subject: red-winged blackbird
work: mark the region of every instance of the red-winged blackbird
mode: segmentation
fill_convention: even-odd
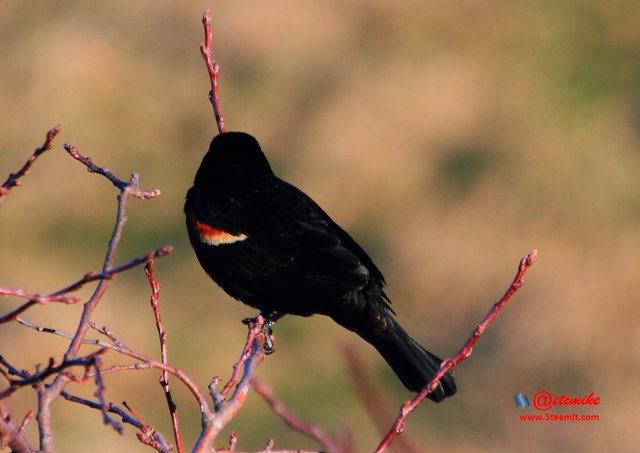
[[[309,197],[298,189],[275,176],[257,141],[250,135],[238,132],[229,132],[215,136],[196,174],[193,187],[188,191],[184,208],[189,238],[201,265],[213,280],[232,297],[260,310],[270,319],[275,320],[286,314],[305,316],[320,314],[328,316],[342,326],[354,332],[376,348],[407,388],[414,392],[419,392],[439,369],[442,360],[427,351],[411,338],[395,319],[389,300],[383,289],[385,282],[383,275],[364,250]],[[453,375],[445,376],[429,398],[436,402],[456,393]]]

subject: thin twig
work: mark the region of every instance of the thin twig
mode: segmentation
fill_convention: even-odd
[[[264,320],[262,316],[257,317],[253,326],[249,325],[249,332],[247,340],[245,343],[242,354],[236,363],[232,366],[232,374],[229,380],[225,385],[219,395],[220,401],[224,401],[227,397],[230,390],[240,381],[240,373],[243,368],[246,361],[250,358],[253,353],[253,350],[255,338],[259,333]]]
[[[35,293],[30,293],[20,288],[12,288],[0,287],[0,297],[17,297],[33,301],[39,304],[43,304],[53,302],[58,302],[66,304],[72,304],[77,303],[80,299],[76,297],[71,297],[59,295],[43,295]]]
[[[205,397],[190,377],[180,369],[171,366],[163,363],[143,354],[135,352],[125,345],[106,327],[92,322],[90,327],[98,332],[108,337],[111,343],[95,339],[84,339],[83,344],[97,345],[114,351],[118,353],[138,360],[139,362],[127,365],[118,365],[102,370],[101,373],[104,374],[121,371],[153,368],[168,372],[179,380],[191,391],[203,412],[203,417],[209,417],[211,413],[208,407]],[[58,329],[54,329],[35,325],[21,318],[17,318],[20,324],[42,333],[47,333],[63,337],[63,338],[72,339],[73,335]],[[89,372],[86,377],[94,377],[93,373]]]
[[[33,450],[29,444],[25,436],[25,428],[28,423],[33,417],[33,411],[29,410],[18,427],[15,425],[12,420],[9,412],[4,401],[0,400],[0,449],[8,448],[13,453],[33,453]]]
[[[107,412],[120,416],[122,422],[136,427],[143,433],[148,433],[152,430],[148,426],[129,414],[125,411],[112,403],[108,403],[106,409]],[[83,405],[94,409],[101,410],[102,408],[102,404],[76,396],[68,392],[63,390],[60,395],[68,401]],[[167,443],[161,434],[154,430],[152,437],[159,447],[155,449],[164,453],[169,453],[172,449],[171,445]]]
[[[238,437],[236,432],[232,432],[229,437],[228,450],[231,451],[235,452],[236,450],[237,445]]]
[[[263,316],[259,316],[248,323],[248,332],[243,353],[234,366],[233,374],[228,384],[233,382],[236,388],[230,397],[226,398],[217,405],[213,414],[207,418],[203,418],[203,428],[192,451],[194,453],[201,453],[208,452],[220,431],[233,419],[244,404],[248,393],[251,387],[251,380],[254,376],[257,367],[265,357],[264,346],[264,336],[262,330],[264,320]],[[237,376],[236,370],[243,369],[242,376]]]
[[[0,445],[8,447],[12,453],[33,453],[34,450],[32,449],[23,433],[16,429],[12,422],[2,417],[0,417]]]
[[[0,204],[11,189],[16,186],[20,185],[20,178],[26,175],[30,168],[40,155],[46,151],[51,149],[53,140],[60,131],[62,126],[58,125],[47,132],[45,141],[42,146],[36,149],[22,167],[14,173],[11,173],[5,182],[0,187]]]
[[[34,330],[41,333],[47,333],[62,337],[72,341],[73,338],[73,334],[57,329],[36,325],[22,318],[18,317],[17,316],[16,320],[19,324]],[[110,349],[114,349],[112,344],[107,342],[102,341],[97,339],[85,339],[82,344],[89,345],[95,345],[108,348]]]
[[[20,433],[24,433],[25,430],[29,422],[33,419],[35,413],[31,410],[29,410],[25,415],[20,425],[19,430]]]
[[[132,173],[129,181],[125,181],[118,178],[106,168],[95,165],[90,157],[81,155],[75,145],[65,143],[63,146],[70,156],[85,165],[90,173],[97,173],[107,178],[117,188],[122,192],[126,190],[129,192],[128,195],[142,199],[149,199],[158,197],[161,193],[159,189],[155,189],[148,191],[142,191],[139,187],[139,177],[137,173]]]
[[[489,311],[485,317],[474,330],[469,338],[456,355],[443,363],[440,369],[425,388],[414,398],[405,402],[401,407],[399,414],[389,432],[382,440],[374,452],[378,453],[383,452],[397,436],[403,432],[405,423],[407,418],[438,385],[439,381],[443,377],[462,361],[468,358],[472,353],[472,348],[482,334],[502,310],[510,299],[521,286],[523,282],[523,277],[526,272],[535,262],[537,256],[537,252],[534,248],[526,257],[522,258],[519,264],[518,270],[511,284],[508,289],[502,297]]]
[[[181,381],[190,391],[197,401],[204,419],[210,417],[211,413],[205,397],[194,382],[186,373],[179,369],[152,358],[146,355],[136,352],[124,345],[121,341],[116,338],[110,330],[103,326],[91,323],[92,328],[108,337],[113,343],[109,347],[115,351],[126,356],[139,360],[142,364],[136,364],[137,367],[144,368],[152,367],[169,373]],[[122,368],[126,370],[131,368]]]
[[[158,332],[161,355],[161,360],[164,365],[168,365],[167,338],[167,333],[163,326],[159,304],[160,287],[155,277],[153,259],[146,262],[145,273],[149,281],[151,291],[150,302],[154,316],[156,327]],[[169,373],[163,369],[160,380],[168,407],[172,423],[172,427],[178,453],[183,453],[183,448],[177,407],[173,400],[170,388],[169,379]]]
[[[104,397],[105,390],[106,390],[100,369],[101,361],[97,359],[93,365],[96,388],[95,396],[96,396],[100,405],[100,410],[103,419],[103,423],[112,427],[118,434],[123,434],[124,430],[123,426],[115,420],[110,417],[108,413],[108,405]]]
[[[104,353],[104,348],[84,357],[66,360],[58,365],[54,365],[52,358],[46,368],[33,374],[28,373],[24,370],[18,370],[10,365],[1,355],[0,358],[0,364],[6,367],[9,375],[17,375],[22,379],[9,379],[9,387],[0,393],[0,400],[6,398],[20,388],[42,382],[51,376],[58,375],[68,368],[77,366],[81,366],[85,368],[95,366],[97,355]]]
[[[128,270],[141,264],[153,259],[164,256],[172,252],[172,246],[164,246],[148,253],[141,257],[136,258],[120,266],[98,273],[88,273],[77,281],[57,291],[45,296],[41,296],[27,293],[20,289],[16,289],[0,288],[0,296],[9,295],[27,298],[31,296],[29,301],[23,304],[9,313],[0,317],[0,324],[15,320],[22,313],[35,305],[52,302],[77,303],[78,299],[76,298],[65,297],[64,294],[75,291],[79,289],[86,284],[95,281],[108,280],[117,274]]]
[[[277,400],[272,391],[261,381],[254,377],[251,382],[253,388],[265,401],[274,412],[281,417],[283,421],[293,429],[317,441],[327,453],[346,453],[347,449],[324,432],[321,427],[315,424],[304,422],[292,413],[281,401]]]
[[[158,190],[142,191],[139,186],[138,175],[134,172],[128,182],[122,181],[105,168],[95,165],[90,158],[80,154],[75,146],[66,144],[64,148],[72,157],[85,165],[90,172],[101,174],[114,184],[119,190],[115,225],[109,242],[103,263],[102,272],[110,272],[114,266],[115,257],[127,219],[126,211],[127,201],[130,196],[145,199],[157,197],[160,193]],[[37,418],[39,433],[40,449],[44,453],[50,453],[54,450],[51,420],[51,405],[60,395],[62,391],[69,381],[69,377],[59,373],[50,385],[38,387],[38,405]],[[87,333],[89,329],[93,313],[108,287],[109,279],[100,279],[93,293],[84,305],[82,313],[75,333],[65,353],[65,360],[70,360],[77,357],[80,347],[84,342]]]
[[[204,30],[204,41],[200,46],[200,50],[206,64],[211,86],[211,90],[209,94],[209,99],[212,105],[215,119],[220,134],[227,131],[220,106],[218,89],[219,71],[219,65],[212,57],[212,42],[211,19],[211,13],[208,9],[204,14],[202,19]]]

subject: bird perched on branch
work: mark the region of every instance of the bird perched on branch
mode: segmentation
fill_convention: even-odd
[[[231,296],[262,311],[269,326],[283,315],[290,314],[302,316],[317,314],[328,316],[340,325],[354,332],[376,348],[406,387],[413,392],[419,392],[440,368],[442,360],[419,345],[398,323],[383,288],[386,284],[383,275],[365,251],[306,194],[275,176],[256,139],[247,133],[228,132],[215,136],[196,174],[194,183],[187,193],[184,209],[189,237],[201,266],[218,285]],[[452,374],[446,374],[428,398],[439,402],[457,391]]]

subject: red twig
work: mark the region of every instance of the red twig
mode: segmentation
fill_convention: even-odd
[[[316,424],[304,422],[292,413],[281,401],[277,400],[272,391],[263,383],[254,377],[251,382],[253,388],[265,401],[273,411],[283,419],[283,421],[293,429],[317,441],[327,453],[346,453],[348,450],[329,436]]]
[[[498,315],[522,284],[524,275],[529,268],[534,264],[538,252],[534,249],[525,257],[521,259],[516,275],[508,289],[502,297],[490,310],[485,317],[475,329],[467,341],[455,356],[445,361],[438,372],[427,386],[415,397],[411,400],[405,402],[401,407],[400,412],[389,432],[380,443],[375,451],[376,453],[383,452],[399,434],[403,432],[406,419],[437,386],[441,378],[449,372],[462,361],[468,358],[472,353],[472,348],[482,334]]]
[[[192,451],[194,453],[202,453],[210,451],[211,446],[220,432],[237,414],[245,402],[248,393],[251,387],[251,380],[254,376],[256,368],[264,358],[264,338],[262,334],[262,327],[264,320],[263,316],[259,316],[248,323],[248,334],[243,353],[236,363],[230,380],[225,387],[229,391],[235,384],[235,389],[231,395],[223,400],[219,395],[213,395],[215,407],[215,412],[208,417],[203,418],[203,428]],[[243,371],[241,376],[238,375],[241,367]]]
[[[20,425],[19,430],[20,433],[24,433],[25,430],[29,422],[33,419],[35,413],[31,410],[29,410],[25,415]]]
[[[259,316],[255,321],[254,325],[249,327],[249,334],[240,358],[238,360],[233,366],[232,370],[232,374],[229,380],[225,385],[220,393],[220,402],[227,398],[229,392],[238,382],[240,378],[240,373],[245,363],[250,357],[252,354],[255,338],[260,332],[264,320],[262,316]]]
[[[30,294],[20,289],[0,288],[0,296],[16,296],[30,299],[30,300],[6,315],[0,316],[0,324],[15,320],[23,312],[35,305],[52,302],[59,302],[71,304],[80,301],[75,297],[65,297],[64,294],[75,291],[79,289],[86,284],[95,281],[104,280],[108,280],[117,274],[121,273],[141,264],[153,259],[164,256],[172,252],[172,246],[164,246],[148,253],[141,257],[136,258],[120,266],[98,273],[91,272],[86,274],[80,279],[73,283],[65,287],[46,296],[42,296],[35,294]]]
[[[163,326],[159,304],[159,295],[160,287],[155,277],[153,260],[149,260],[145,266],[145,270],[151,289],[151,293],[150,302],[154,316],[156,327],[158,332],[161,355],[161,360],[164,365],[168,365],[167,340],[167,333]],[[178,453],[183,453],[183,448],[181,436],[179,419],[177,411],[177,407],[173,400],[170,389],[169,378],[169,373],[163,369],[160,379],[172,422],[172,427]]]
[[[214,404],[214,412],[220,407],[224,400],[221,394],[217,392],[216,388],[221,381],[221,377],[217,375],[213,377],[208,386],[209,392]]]
[[[136,434],[137,439],[143,444],[151,447],[159,451],[163,450],[162,449],[162,445],[154,436],[156,430],[149,425],[143,422],[139,414],[125,401],[121,402],[125,408],[131,413],[132,417],[138,421],[140,432]]]
[[[219,71],[219,65],[212,57],[212,48],[211,13],[208,9],[204,14],[202,19],[204,30],[204,41],[200,46],[200,50],[206,64],[211,84],[211,90],[209,94],[209,99],[212,105],[217,126],[220,134],[227,131],[220,106],[218,89]]]
[[[274,445],[274,441],[273,439],[269,439],[265,447],[265,450],[270,451],[272,450]]]
[[[13,453],[33,453],[33,449],[30,446],[25,436],[24,429],[26,425],[33,417],[33,412],[29,411],[23,419],[20,426],[16,426],[12,420],[10,414],[3,401],[0,400],[0,448],[7,448]]]
[[[11,296],[29,300],[39,304],[44,304],[52,302],[57,302],[67,304],[72,304],[77,303],[80,299],[76,297],[71,297],[60,295],[51,294],[49,295],[43,295],[34,293],[30,293],[20,288],[10,288],[0,287],[0,297],[7,297]]]
[[[77,290],[85,284],[95,281],[101,280],[110,279],[115,275],[121,273],[139,265],[169,254],[173,251],[173,246],[163,246],[144,255],[133,259],[123,265],[109,269],[99,273],[88,273],[81,279],[52,294],[57,295],[66,293]]]
[[[236,432],[232,432],[229,438],[228,450],[230,451],[234,451],[235,453],[237,445],[238,437]]]
[[[20,178],[26,175],[28,171],[38,157],[46,151],[51,149],[53,140],[60,131],[62,125],[58,125],[47,132],[45,141],[41,147],[37,148],[21,168],[17,172],[10,174],[6,181],[0,187],[0,204],[11,189],[20,184]]]

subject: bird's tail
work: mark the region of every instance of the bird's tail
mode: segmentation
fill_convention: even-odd
[[[375,347],[406,387],[413,392],[419,392],[427,385],[440,368],[442,360],[422,347],[414,340],[409,335],[395,319],[391,314],[385,315],[386,329],[354,329],[360,336]],[[453,375],[451,372],[443,376],[435,390],[427,397],[437,403],[456,393],[456,387]]]

